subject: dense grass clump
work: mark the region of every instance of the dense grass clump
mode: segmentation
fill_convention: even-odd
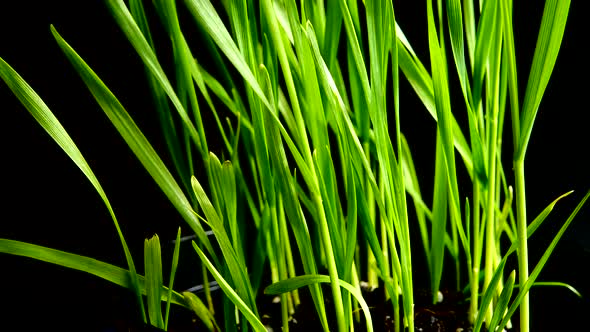
[[[181,239],[178,231],[169,277],[164,278],[159,237],[144,240],[144,275],[139,274],[108,197],[78,148],[40,97],[4,60],[0,59],[0,76],[31,114],[82,171],[99,194],[112,218],[128,265],[123,268],[86,257],[8,239],[0,239],[0,252],[30,257],[87,272],[133,290],[144,321],[163,329],[168,327],[171,302],[193,311],[208,330],[267,330],[259,306],[266,293],[280,299],[282,330],[289,330],[290,319],[302,304],[314,308],[317,329],[347,331],[365,326],[368,332],[377,327],[366,299],[369,290],[379,293],[390,308],[394,331],[415,331],[416,279],[412,261],[426,256],[430,302],[439,303],[443,276],[454,275],[456,291],[463,290],[468,302],[468,320],[478,332],[485,326],[490,332],[510,326],[513,314],[519,309],[521,331],[529,331],[529,292],[560,238],[588,197],[589,191],[556,235],[539,262],[529,262],[527,242],[563,195],[556,199],[534,219],[526,211],[525,158],[533,126],[563,39],[570,1],[547,0],[524,96],[519,98],[518,79],[523,77],[517,66],[511,1],[427,1],[422,23],[427,26],[427,58],[420,58],[403,32],[407,27],[397,25],[395,5],[391,0],[346,1],[274,0],[212,2],[208,0],[154,1],[150,6],[139,0],[107,0],[112,17],[144,63],[147,80],[167,151],[156,151],[111,90],[52,25],[51,32],[62,51],[120,135],[195,235],[191,244],[201,263],[203,296],[173,290]],[[435,123],[434,174],[418,174],[412,154],[413,142],[405,137],[402,129],[420,124],[404,123],[404,100],[399,81],[406,79]],[[503,163],[503,141],[511,141],[512,163]],[[217,307],[209,288],[213,282],[224,291]],[[163,46],[154,42],[156,28],[169,38]],[[507,268],[507,260],[516,253],[518,269]],[[433,176],[431,188],[423,188],[418,181]],[[412,244],[411,231],[419,234]],[[433,200],[424,200],[423,191]]]

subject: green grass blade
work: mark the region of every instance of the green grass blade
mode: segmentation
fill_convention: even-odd
[[[478,312],[473,331],[478,332],[481,330],[484,320],[486,316],[487,309],[491,304],[497,288],[502,277],[504,268],[508,254],[506,254],[502,261],[498,265],[487,288],[485,290],[484,294],[482,298],[479,312]]]
[[[432,2],[428,0],[428,25],[429,47],[431,59],[432,77],[437,116],[438,118],[438,128],[442,142],[449,187],[449,203],[451,219],[454,227],[458,232],[464,249],[469,256],[469,247],[461,220],[461,213],[454,152],[454,129],[450,104],[450,98],[448,86],[448,81],[447,66],[445,58],[443,44],[440,43],[437,36],[432,7]]]
[[[527,227],[527,237],[531,237],[538,228],[544,221],[554,208],[558,201],[559,201],[572,193],[574,191],[570,191],[560,196],[550,203]]]
[[[91,274],[117,285],[133,290],[135,286],[132,281],[132,277],[130,271],[111,264],[107,263],[88,257],[53,249],[24,242],[6,239],[0,239],[0,253],[8,254],[32,258],[38,260]],[[162,292],[162,301],[168,301],[168,294],[171,294],[170,299],[172,303],[185,307],[187,307],[183,297],[180,293],[174,291],[168,292],[166,287],[162,286],[165,291]],[[137,274],[137,284],[140,294],[146,294],[146,279],[142,276]]]
[[[546,0],[545,6],[539,34],[533,58],[533,62],[525,94],[522,110],[520,137],[518,150],[515,153],[515,159],[523,159],[531,136],[534,121],[538,112],[542,97],[546,88],[553,70],[562,41],[570,5],[571,0]]]
[[[218,14],[209,0],[186,0],[185,2],[190,12],[200,23],[214,41],[231,62],[268,109],[271,109],[270,104],[257,81],[239,50],[233,41],[230,35]]]
[[[407,141],[402,134],[402,150],[404,155],[402,165],[403,165],[405,186],[407,192],[412,198],[414,202],[416,215],[420,232],[421,240],[427,259],[427,265],[431,267],[430,256],[430,242],[427,224],[426,223],[426,217],[432,221],[432,213],[422,198],[418,178],[409,146]]]
[[[47,106],[42,100],[17,72],[12,69],[4,60],[0,58],[0,76],[16,96],[29,112],[41,126],[72,160],[91,183],[103,201],[107,208],[115,226],[116,230],[124,251],[125,256],[131,275],[132,284],[140,306],[143,319],[146,320],[145,314],[138,284],[136,271],[131,254],[129,250],[111,205],[103,189],[95,175],[77,147],[60,123]]]
[[[474,0],[463,0],[463,10],[464,16],[466,41],[467,43],[469,57],[471,68],[472,70],[474,65],[476,32],[475,22],[474,5]]]
[[[207,85],[201,68],[196,61],[197,60],[192,59],[195,61],[191,61],[191,65],[190,69],[192,77],[202,95],[210,109],[213,115],[219,131],[221,138],[225,144],[226,148],[231,155],[233,155],[235,150],[228,139],[228,135],[225,130],[221,121],[219,113],[207,89]],[[240,114],[237,119],[238,121],[242,120],[241,112],[236,114]],[[242,119],[247,122],[249,120],[246,118]],[[222,92],[227,95],[226,91]]]
[[[503,28],[504,52],[503,51],[504,61],[503,66],[505,66],[508,73],[508,84],[510,103],[512,126],[512,134],[514,150],[518,150],[520,135],[520,109],[518,91],[518,81],[515,44],[512,20],[512,0],[503,0],[501,3],[503,24]]]
[[[575,288],[572,286],[566,283],[560,282],[550,282],[544,281],[546,282],[536,282],[531,286],[534,287],[562,287],[567,289],[580,298],[583,298],[582,294]],[[516,284],[515,288],[519,288],[521,286]]]
[[[158,82],[157,77],[152,74],[148,66],[145,66],[146,77],[150,88],[154,106],[158,114],[161,130],[173,163],[180,178],[185,192],[189,192],[190,184],[189,185],[190,177],[189,164],[184,154],[184,150],[181,144],[179,144],[180,140],[178,129],[168,102],[168,98],[166,92]],[[154,49],[154,44],[151,35],[146,14],[141,0],[133,0],[129,2],[130,11],[139,28],[152,49]]]
[[[293,142],[289,140],[287,136],[272,112],[264,117],[263,128],[266,128],[269,141],[274,143],[268,145],[268,151],[271,159],[275,167],[275,187],[269,187],[271,194],[275,191],[282,193],[283,200],[286,214],[293,231],[297,245],[299,250],[304,271],[308,274],[317,274],[317,267],[313,250],[317,245],[311,241],[309,229],[302,210],[301,203],[307,204],[312,215],[317,215],[318,211],[317,206],[307,197],[305,193],[297,194],[297,188],[301,188],[294,177],[290,172],[287,158],[280,134],[284,137],[287,144],[291,152],[294,152],[296,148]],[[314,304],[323,328],[326,332],[328,329],[324,300],[322,292],[318,285],[311,285],[310,290]],[[301,156],[294,153],[297,165],[304,167],[299,169],[303,176],[304,181],[311,187],[315,187],[316,180],[305,162]]]
[[[351,270],[357,246],[358,238],[357,230],[358,228],[358,220],[356,188],[359,185],[356,180],[356,176],[353,169],[349,167],[347,174],[346,173],[348,186],[347,191],[347,210],[346,219],[347,223],[346,242],[345,248],[346,252],[344,256],[345,258],[343,266],[345,270],[343,276],[344,280],[350,280],[351,274],[356,272]]]
[[[192,53],[181,31],[175,3],[174,1],[164,1],[160,7],[162,15],[167,18],[163,21],[168,27],[169,34],[172,40],[174,60],[177,76],[177,86],[176,88],[180,95],[184,95],[188,98],[186,109],[192,109],[193,118],[196,123],[200,143],[199,150],[202,160],[206,159],[208,152],[207,137],[203,123],[202,117],[191,72],[192,63],[194,62]],[[187,159],[191,160],[190,149],[187,149],[188,153]],[[192,129],[188,128],[190,134]]]
[[[180,117],[185,128],[196,145],[201,151],[201,142],[197,131],[192,123],[186,110],[178,98],[158,61],[157,57],[145,38],[122,0],[108,0],[107,4],[113,15],[117,23],[133,46],[140,57],[166,93],[175,107]]]
[[[489,37],[494,35],[495,26],[499,24],[497,19],[498,11],[497,1],[484,2],[484,7],[481,12],[475,43],[475,48],[473,72],[473,109],[477,110],[481,107],[482,92],[484,88],[484,77],[494,39]]]
[[[150,239],[146,239],[144,243],[144,261],[146,284],[146,288],[148,308],[148,312],[151,325],[162,329],[164,326],[161,307],[161,287],[163,283],[162,273],[161,250],[158,236],[156,235]]]
[[[485,310],[490,304],[500,279],[503,273],[503,269],[509,256],[517,250],[518,245],[517,241],[511,245],[498,265],[492,277],[492,279],[484,294],[480,307],[479,313],[474,324],[474,331],[477,332],[481,329],[485,316]],[[527,228],[527,238],[533,235],[534,233],[543,222],[552,210],[557,202],[564,197],[570,194],[572,192],[569,192],[556,199],[545,208],[534,220]],[[571,221],[577,212],[581,207],[590,194],[590,190],[588,193],[580,203],[568,220],[562,227],[554,239],[552,245],[568,225]],[[502,324],[506,324],[518,306],[516,299],[505,316],[499,329],[502,329]],[[520,291],[518,296],[521,301],[525,294]],[[532,285],[528,283],[529,278],[524,286],[529,285],[529,289]]]
[[[200,81],[199,77],[201,77],[206,85],[213,93],[227,108],[231,112],[237,117],[239,117],[240,125],[245,127],[248,132],[253,132],[253,126],[246,112],[242,111],[243,107],[239,106],[243,104],[236,92],[236,87],[232,87],[233,95],[234,100],[224,87],[209,73],[195,61],[192,70],[199,73],[192,73],[198,86]],[[201,91],[207,100],[208,93]]]
[[[231,245],[231,241],[226,231],[222,220],[208,198],[204,190],[198,180],[193,176],[191,180],[192,187],[201,208],[207,219],[208,223],[212,230],[218,242],[229,271],[231,278],[238,293],[241,298],[248,306],[250,310],[257,314],[255,299],[252,289],[251,284],[249,280],[245,263]]]
[[[495,331],[497,325],[500,321],[506,311],[513,292],[515,280],[515,269],[510,274],[508,279],[499,297],[497,302],[494,307],[494,312],[491,320],[489,325],[490,329]]]
[[[128,145],[173,205],[196,234],[213,256],[214,260],[218,261],[209,241],[189,202],[174,178],[158,155],[132,119],[117,99],[101,80],[83,60],[66,42],[52,26],[52,32],[61,49],[79,74],[102,109]]]
[[[323,54],[328,66],[332,70],[336,64],[338,53],[338,49],[343,21],[341,10],[338,10],[339,3],[335,1],[327,1],[325,31],[322,54]]]
[[[196,244],[194,241],[192,243],[193,247],[199,256],[202,262],[204,262],[208,270],[213,276],[222,290],[223,290],[226,295],[244,315],[256,332],[265,332],[267,331],[265,327],[258,318],[256,314],[252,311],[250,306],[246,304],[238,294],[234,291],[232,286],[228,283]]]
[[[302,207],[295,189],[296,181],[292,175],[288,172],[286,161],[286,156],[273,153],[276,157],[280,157],[281,165],[277,171],[277,189],[284,194],[283,198],[286,213],[294,235],[300,255],[305,274],[317,274],[316,260],[313,252],[314,244],[311,239],[308,226],[303,213]],[[310,291],[324,331],[328,331],[328,325],[325,308],[323,293],[318,285],[310,285]],[[278,146],[278,143],[271,146]],[[310,202],[311,207],[315,206]]]
[[[398,59],[399,65],[403,73],[431,116],[438,122],[435,103],[433,87],[432,83],[432,79],[422,64],[416,56],[411,50],[411,46],[403,39],[398,39]],[[451,114],[452,119],[453,135],[455,147],[460,154],[467,169],[470,174],[472,173],[473,163],[469,146],[458,124],[455,119]],[[398,28],[397,36],[403,36],[403,32]]]
[[[368,105],[371,98],[370,96],[371,92],[368,75],[366,69],[367,67],[364,60],[360,46],[359,40],[354,27],[352,17],[348,7],[347,1],[343,0],[338,0],[342,14],[343,20],[350,49],[352,51],[354,62],[356,66],[357,72],[359,75],[361,85],[364,97]]]
[[[461,0],[449,0],[447,3],[447,13],[450,38],[454,60],[459,77],[460,84],[467,107],[471,108],[471,92],[466,62],[465,61],[465,51],[464,32],[462,7],[460,1]]]
[[[484,2],[484,8],[483,8],[477,31],[474,59],[473,88],[473,107],[474,111],[478,110],[481,106],[481,102],[484,85],[484,77],[490,55],[492,51],[494,38],[489,37],[494,35],[494,31],[498,22],[498,6],[495,1]]]
[[[168,292],[168,300],[166,304],[166,310],[164,320],[164,330],[167,330],[168,328],[170,308],[171,301],[170,300],[176,274],[178,264],[180,247],[181,239],[181,228],[179,227],[176,238],[172,261],[171,265],[171,269],[168,287],[169,291]]]
[[[445,165],[445,158],[442,144],[443,145],[439,129],[437,137],[435,163],[435,172],[433,202],[433,217],[431,234],[432,238],[429,261],[431,265],[429,269],[430,273],[431,290],[433,298],[433,303],[437,303],[437,299],[440,283],[442,276],[445,251],[444,239],[447,234],[446,228],[448,212],[447,207],[449,206],[447,172]]]
[[[379,192],[378,186],[369,162],[365,156],[364,151],[351,121],[346,110],[344,102],[336,86],[332,76],[321,56],[315,37],[315,33],[312,27],[308,22],[306,32],[307,39],[312,47],[312,48],[317,67],[321,85],[326,92],[328,99],[332,105],[331,110],[335,112],[334,116],[338,123],[338,129],[343,137],[347,137],[350,142],[353,155],[352,161],[357,171],[364,169],[367,173],[371,186],[375,192]],[[378,204],[383,212],[385,212],[383,200],[379,198],[381,195],[376,195]]]

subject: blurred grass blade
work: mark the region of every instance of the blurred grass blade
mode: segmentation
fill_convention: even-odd
[[[91,258],[58,250],[19,241],[4,239],[0,239],[0,253],[3,253],[27,257],[68,268],[85,272],[91,274],[115,284],[133,290],[134,288],[130,272],[125,269]],[[164,291],[161,300],[166,301],[168,298],[168,294],[171,294],[170,301],[175,304],[187,307],[182,295],[174,291]],[[141,294],[146,294],[146,282],[143,276],[137,274],[138,287]],[[164,290],[168,289],[162,286]]]
[[[122,0],[108,0],[106,2],[119,26],[125,34],[129,41],[133,46],[140,57],[166,93],[175,107],[181,119],[185,129],[187,130],[191,138],[200,150],[202,149],[200,137],[191,121],[187,112],[178,98],[159,63],[155,54],[148,43]]]
[[[0,58],[0,76],[27,110],[51,137],[64,151],[82,172],[91,183],[103,201],[107,208],[115,226],[120,241],[122,245],[127,263],[131,274],[132,288],[136,294],[140,306],[143,319],[146,321],[145,313],[138,284],[136,271],[131,254],[129,250],[111,205],[103,189],[95,175],[77,147],[60,123],[47,106],[28,84],[24,81],[22,77],[7,64],[4,60]]]
[[[202,261],[218,283],[218,284],[225,294],[244,315],[256,332],[267,332],[265,327],[258,318],[257,316],[251,309],[232,288],[223,277],[201,250],[193,240],[192,243],[193,247]]]
[[[208,330],[212,332],[215,331],[220,331],[220,329],[217,325],[215,318],[199,297],[194,294],[190,292],[184,292],[182,293],[187,304],[190,308],[205,325]]]
[[[55,28],[51,27],[52,32],[61,49],[74,67],[92,94],[111,122],[139,160],[161,189],[208,250],[213,256],[214,261],[218,261],[209,241],[189,202],[172,175],[146,138],[118,100],[100,79],[84,61],[58,33]]]
[[[164,328],[161,306],[161,287],[163,283],[162,272],[161,251],[159,238],[156,234],[153,237],[144,241],[144,260],[146,284],[146,288],[148,308],[148,312],[151,325],[161,329]]]
[[[496,332],[496,327],[500,320],[503,316],[507,308],[513,292],[515,280],[515,269],[510,274],[510,275],[499,297],[497,302],[494,307],[494,312],[491,320],[489,325],[489,329]]]
[[[257,81],[239,50],[233,41],[223,22],[217,13],[215,9],[209,0],[185,0],[186,5],[194,17],[200,22],[203,27],[234,66],[269,110],[271,108],[270,104],[263,92]]]

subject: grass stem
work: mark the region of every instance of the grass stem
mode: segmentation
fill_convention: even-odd
[[[519,285],[522,287],[526,282],[529,276],[528,261],[527,230],[526,200],[525,187],[524,161],[522,158],[516,160],[514,163],[516,198],[517,220],[517,227],[518,247],[517,251],[519,275]],[[529,332],[529,321],[530,317],[529,308],[529,297],[528,293],[523,298],[520,307],[520,332]]]
[[[497,158],[495,158],[497,151],[497,116],[496,118],[497,112],[493,112],[495,113],[490,120],[490,142],[488,158],[489,164],[489,179],[487,191],[487,197],[486,214],[487,220],[485,236],[485,247],[486,249],[485,262],[484,290],[490,285],[495,268],[496,244],[495,223],[495,197],[496,175],[496,170]],[[493,313],[493,300],[491,305],[487,308],[481,308],[482,315],[485,311],[486,319],[486,323],[490,323]]]
[[[328,271],[331,281],[330,285],[332,290],[334,302],[336,318],[339,332],[346,332],[344,309],[341,291],[340,290],[338,273],[332,245],[328,223],[324,210],[321,197],[318,193],[314,193],[313,198],[318,212],[320,233],[324,247],[325,255],[328,267]]]

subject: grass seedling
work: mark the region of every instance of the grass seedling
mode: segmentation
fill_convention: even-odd
[[[25,256],[85,271],[134,290],[145,322],[167,330],[171,302],[192,309],[208,330],[266,331],[259,306],[272,295],[280,297],[281,327],[286,332],[300,305],[313,305],[319,326],[325,331],[374,330],[374,322],[361,285],[377,288],[391,303],[395,331],[416,331],[414,261],[420,250],[425,250],[432,302],[438,302],[443,279],[454,274],[456,289],[468,289],[470,321],[478,332],[485,323],[489,331],[508,326],[515,311],[520,307],[520,331],[529,332],[528,293],[562,235],[590,194],[585,196],[529,275],[527,241],[563,196],[554,201],[530,224],[527,220],[524,161],[532,128],[563,37],[570,1],[547,0],[524,100],[519,99],[511,0],[476,2],[468,0],[427,1],[423,24],[427,32],[428,59],[420,59],[404,34],[392,1],[298,1],[294,0],[224,1],[213,3],[209,0],[153,1],[156,17],[147,16],[143,1],[106,0],[106,6],[143,63],[168,152],[157,152],[112,91],[52,26],[55,40],[109,120],[195,235],[192,245],[201,263],[205,301],[191,292],[173,292],[180,239],[178,232],[168,287],[164,287],[159,237],[145,240],[145,278],[136,273],[132,258],[106,195],[76,146],[39,96],[7,63],[0,59],[0,76],[38,122],[82,170],[106,204],[118,233],[128,265],[127,270],[88,258],[16,241],[0,239],[0,252]],[[432,205],[424,201],[418,180],[429,175],[417,174],[411,149],[402,129],[416,124],[403,123],[404,97],[400,95],[400,78],[403,74],[436,123]],[[502,161],[504,127],[507,105],[511,115],[513,150],[514,190]],[[214,307],[208,284],[211,276],[223,291],[220,307]],[[154,28],[165,30],[168,41],[158,44],[151,35]],[[510,254],[518,255],[518,271],[505,271]],[[173,69],[164,70],[165,51],[172,55]],[[419,231],[421,243],[410,243],[411,228]],[[186,32],[189,24],[201,34],[194,40]],[[463,105],[453,105],[451,96],[459,91]],[[312,303],[303,303],[299,295],[309,291]],[[450,76],[457,74],[460,86],[452,88]],[[166,165],[159,153],[167,153],[173,165]],[[190,13],[188,21],[180,20],[179,10]],[[148,316],[145,312],[143,295],[147,296]],[[464,129],[456,119],[466,119]],[[453,264],[444,264],[449,253]],[[333,307],[325,307],[328,295]],[[502,248],[507,237],[510,249]],[[164,314],[160,303],[167,300]]]

